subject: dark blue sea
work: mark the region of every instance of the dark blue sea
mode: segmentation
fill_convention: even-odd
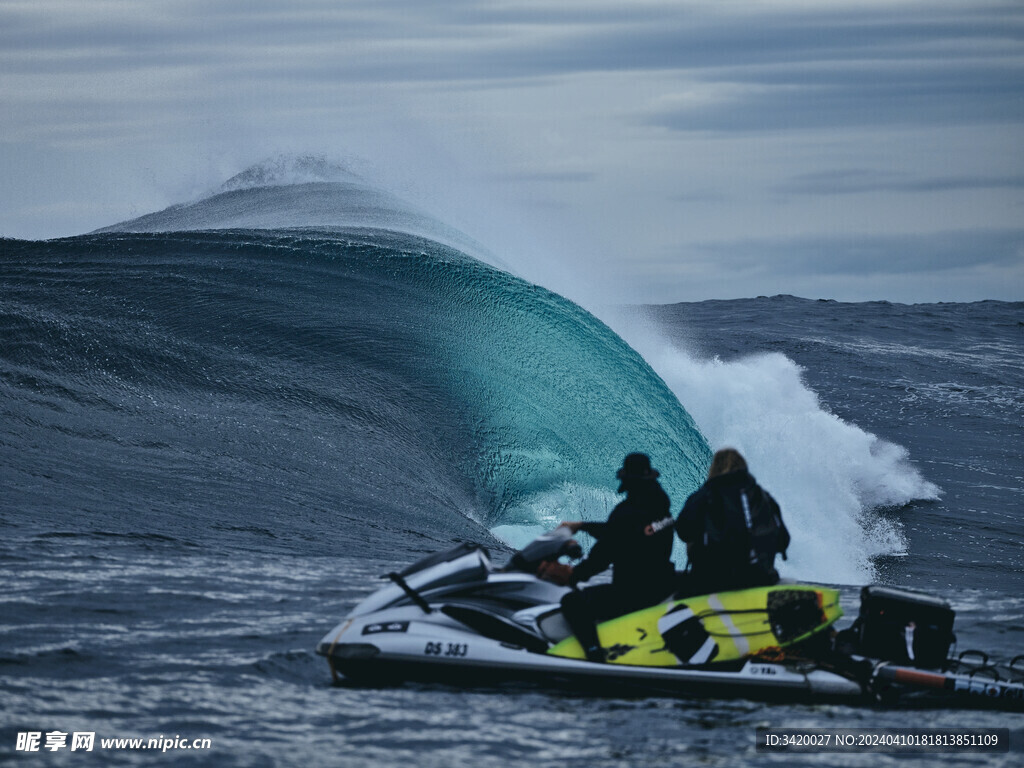
[[[842,586],[847,624],[857,612],[858,586],[876,582],[932,592],[957,609],[958,648],[981,648],[1005,660],[1024,650],[1024,303],[927,304],[839,303],[782,296],[644,307],[580,306],[480,257],[459,235],[353,183],[238,189],[90,235],[40,242],[0,240],[0,759],[24,765],[450,766],[915,765],[1019,765],[1024,748],[1021,714],[661,698],[597,698],[515,684],[469,690],[422,684],[379,688],[336,686],[313,645],[388,571],[467,538],[501,553],[565,518],[603,519],[616,501],[614,472],[629,451],[649,452],[677,511],[704,476],[712,449],[733,444],[780,503],[794,541],[782,575]],[[913,727],[1010,727],[1012,753],[979,755],[770,755],[753,751],[757,727],[876,727],[895,722]],[[94,751],[17,751],[18,733],[95,732]],[[209,750],[102,749],[100,738],[210,739]]]

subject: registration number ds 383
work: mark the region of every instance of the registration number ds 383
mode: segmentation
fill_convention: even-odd
[[[458,643],[427,642],[424,651],[424,655],[434,656],[457,657],[465,657],[468,652],[468,644]]]

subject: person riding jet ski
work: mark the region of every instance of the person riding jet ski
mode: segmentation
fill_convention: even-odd
[[[781,553],[784,561],[791,537],[782,519],[779,504],[757,484],[741,454],[731,447],[715,452],[705,484],[688,498],[675,524],[675,530],[687,547],[689,565],[687,571],[679,575],[676,596],[683,597],[778,584],[779,576],[774,566],[776,553]]]
[[[654,605],[664,599],[673,591],[675,567],[671,559],[673,538],[670,499],[657,480],[659,472],[652,468],[650,458],[643,453],[631,453],[625,457],[622,468],[618,470],[619,493],[626,492],[626,498],[615,507],[604,524],[578,521],[561,523],[575,533],[581,530],[594,536],[597,540],[588,557],[572,570],[569,566],[554,564],[539,575],[574,587],[611,567],[613,571],[612,582],[569,592],[561,601],[563,614],[590,661],[603,662],[607,655],[600,645],[596,626],[599,622]]]

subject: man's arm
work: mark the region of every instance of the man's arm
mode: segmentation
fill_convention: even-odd
[[[611,513],[606,523],[580,523],[579,530],[589,533],[598,539],[587,558],[574,569],[571,584],[581,583],[602,572],[614,564],[622,539],[620,530],[625,519],[625,508],[620,504]]]
[[[560,523],[560,527],[567,527],[573,534],[582,531],[594,536],[594,538],[599,538],[605,534],[607,523],[580,521],[564,521]]]

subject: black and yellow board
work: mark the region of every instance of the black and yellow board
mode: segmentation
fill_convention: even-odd
[[[602,647],[608,652],[608,662],[636,666],[665,666],[696,665],[739,659],[798,643],[827,628],[843,615],[837,590],[812,585],[779,585],[700,596],[661,604],[599,624],[598,633]],[[568,658],[584,658],[583,650],[575,637],[570,637],[551,648],[547,653]]]

